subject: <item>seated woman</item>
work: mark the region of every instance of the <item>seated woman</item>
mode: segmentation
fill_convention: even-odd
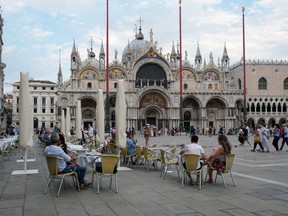
[[[226,163],[225,162],[225,155],[231,153],[231,149],[232,149],[231,145],[226,136],[227,135],[220,135],[219,134],[218,139],[219,147],[215,150],[213,150],[213,151],[209,157],[205,160],[205,162],[208,166],[207,170],[209,178],[207,181],[207,183],[212,183],[213,181],[212,174],[213,170],[221,171],[225,170]]]
[[[59,141],[58,146],[62,148],[65,153],[71,157],[73,161],[71,162],[72,161],[67,162],[67,165],[70,165],[79,166],[79,163],[77,161],[78,158],[76,157],[78,156],[72,153],[68,152],[67,147],[67,143],[66,145],[65,139],[63,135],[63,134],[60,133],[59,136]]]

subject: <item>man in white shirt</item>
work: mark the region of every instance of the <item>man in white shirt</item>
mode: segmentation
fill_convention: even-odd
[[[53,132],[50,136],[50,140],[51,144],[44,149],[44,153],[47,155],[51,155],[59,157],[58,158],[58,173],[66,173],[73,172],[73,171],[77,172],[80,188],[80,189],[84,189],[90,187],[91,183],[85,183],[84,179],[86,171],[86,167],[71,165],[72,164],[67,164],[67,162],[73,162],[73,160],[69,155],[64,152],[62,148],[58,146],[58,144],[60,140],[59,135],[55,132]]]
[[[182,155],[185,153],[197,154],[205,160],[207,157],[206,153],[205,153],[203,148],[202,146],[198,144],[198,136],[196,135],[192,136],[191,137],[191,144],[186,145],[180,152],[179,154]],[[187,173],[188,176],[191,184],[193,183],[192,178],[190,173]],[[198,165],[198,169],[201,169],[202,166],[200,161],[199,159]],[[183,165],[184,168],[186,166],[184,162]],[[197,178],[196,183],[198,180],[198,175]]]

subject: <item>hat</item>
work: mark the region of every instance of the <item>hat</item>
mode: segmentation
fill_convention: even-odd
[[[147,122],[146,126],[150,126],[149,122],[148,124]]]

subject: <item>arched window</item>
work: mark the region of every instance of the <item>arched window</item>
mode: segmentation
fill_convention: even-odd
[[[114,83],[114,88],[117,89],[117,82]]]
[[[241,89],[241,84],[242,86],[241,80],[242,79],[238,79],[238,88]]]
[[[92,85],[89,81],[87,84],[87,89],[91,89],[92,87]]]
[[[288,90],[288,79],[287,77],[284,81],[284,90]]]
[[[267,89],[267,82],[265,78],[260,78],[258,82],[258,89],[260,90]]]
[[[186,91],[188,88],[188,84],[186,82],[184,85],[184,90]]]

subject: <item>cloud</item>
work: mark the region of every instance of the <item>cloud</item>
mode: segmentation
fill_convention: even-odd
[[[3,17],[5,21],[3,37],[4,41],[3,54],[3,61],[8,65],[5,69],[5,80],[17,81],[21,70],[28,71],[36,79],[52,79],[54,82],[57,78],[59,58],[59,49],[62,49],[62,68],[64,80],[70,77],[70,56],[74,37],[83,61],[87,56],[87,48],[90,48],[90,38],[93,37],[93,50],[98,58],[102,40],[106,51],[106,6],[104,0],[83,0],[79,1],[73,0],[51,0],[47,1],[31,0],[13,0],[2,3]],[[288,55],[285,49],[288,38],[288,0],[282,0],[232,1],[216,0],[182,0],[182,32],[183,52],[187,49],[189,62],[193,62],[199,41],[202,57],[208,59],[211,51],[215,60],[222,56],[224,45],[226,43],[231,64],[239,61],[242,55],[242,6],[245,6],[246,59],[287,59]],[[152,27],[154,34],[154,41],[158,41],[158,47],[162,47],[164,53],[171,52],[172,41],[179,42],[179,10],[178,0],[145,0],[141,1],[129,0],[112,0],[109,5],[109,58],[111,62],[114,58],[114,50],[119,51],[118,59],[121,59],[121,55],[128,42],[135,39],[135,26],[140,15],[144,21],[142,25],[142,32],[145,36],[145,40],[149,40],[149,32]]]

